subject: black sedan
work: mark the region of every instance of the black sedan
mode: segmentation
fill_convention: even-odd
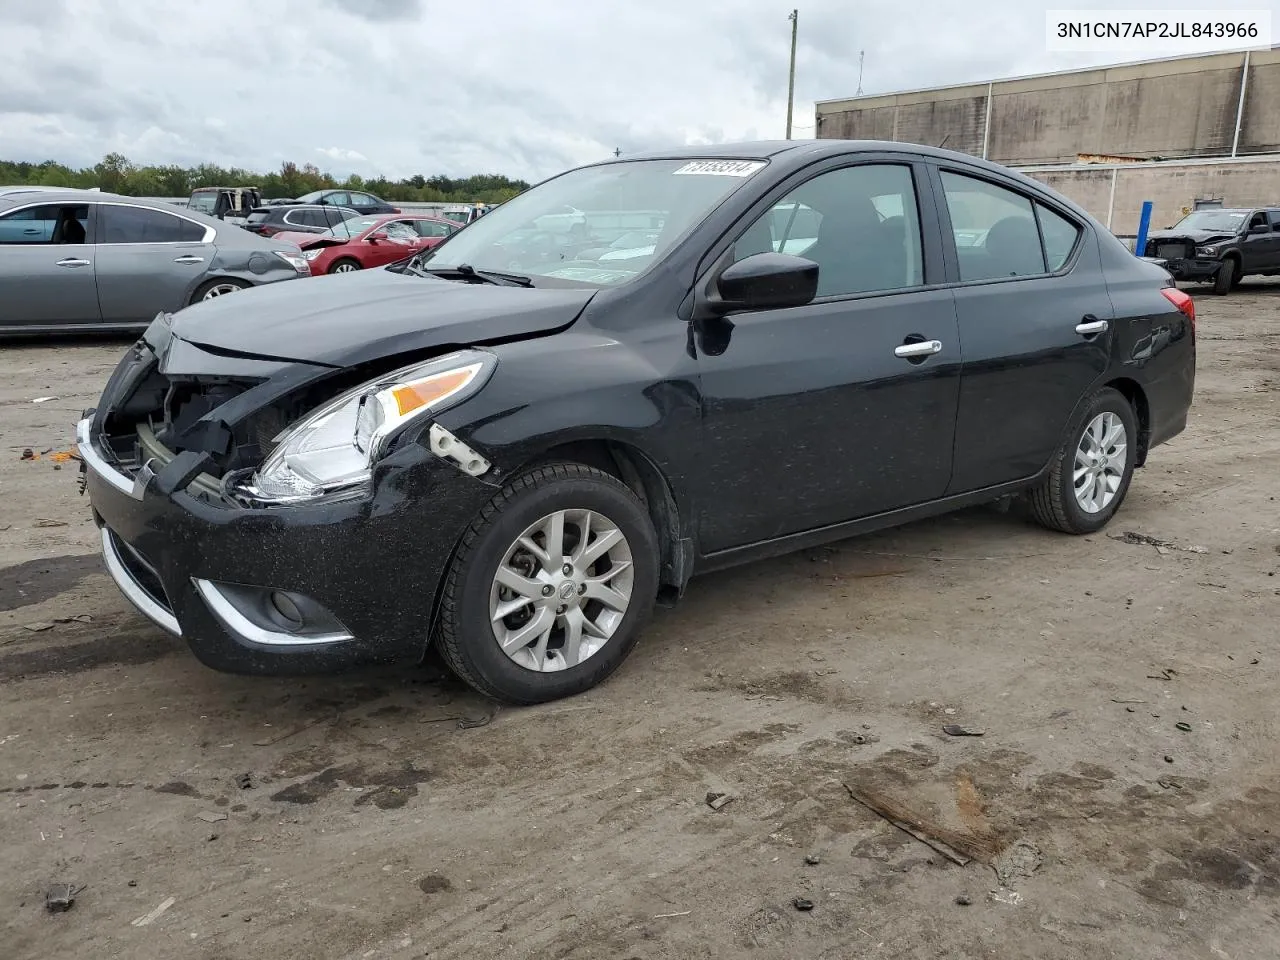
[[[1184,430],[1194,389],[1195,307],[1163,270],[1136,257],[1084,212],[1037,182],[966,155],[900,144],[824,140],[697,148],[597,164],[559,175],[510,201],[438,246],[388,268],[271,287],[161,316],[127,353],[77,431],[107,566],[127,598],[216,669],[256,673],[316,672],[367,660],[420,659],[432,641],[461,678],[492,697],[528,704],[581,692],[610,675],[635,644],[654,603],[679,598],[693,575],[992,500],[1016,497],[1042,525],[1071,534],[1093,533],[1110,521],[1151,450]],[[645,235],[617,259],[573,259],[575,247],[546,242],[545,218],[567,207],[583,212],[584,249],[600,250],[631,231]]]

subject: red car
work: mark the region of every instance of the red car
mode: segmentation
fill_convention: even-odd
[[[430,217],[401,214],[386,214],[350,218],[319,234],[284,232],[275,235],[273,239],[287,241],[300,247],[313,275],[347,272],[387,265],[419,251],[436,246],[462,226],[454,222]]]

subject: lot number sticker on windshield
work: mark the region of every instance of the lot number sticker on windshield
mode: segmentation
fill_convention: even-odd
[[[697,160],[688,163],[672,172],[677,175],[717,175],[722,176],[745,177],[749,176],[765,165],[761,161],[715,160]]]

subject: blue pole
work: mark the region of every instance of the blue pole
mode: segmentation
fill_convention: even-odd
[[[1153,208],[1153,201],[1144,201],[1142,207],[1135,248],[1135,254],[1140,257],[1145,255],[1146,242]]]

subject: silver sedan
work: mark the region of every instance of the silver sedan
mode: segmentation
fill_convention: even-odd
[[[85,190],[16,187],[0,189],[0,334],[142,329],[161,311],[173,312],[189,304],[263,284],[310,275],[308,263],[294,246],[261,238],[238,227],[167,203]]]

